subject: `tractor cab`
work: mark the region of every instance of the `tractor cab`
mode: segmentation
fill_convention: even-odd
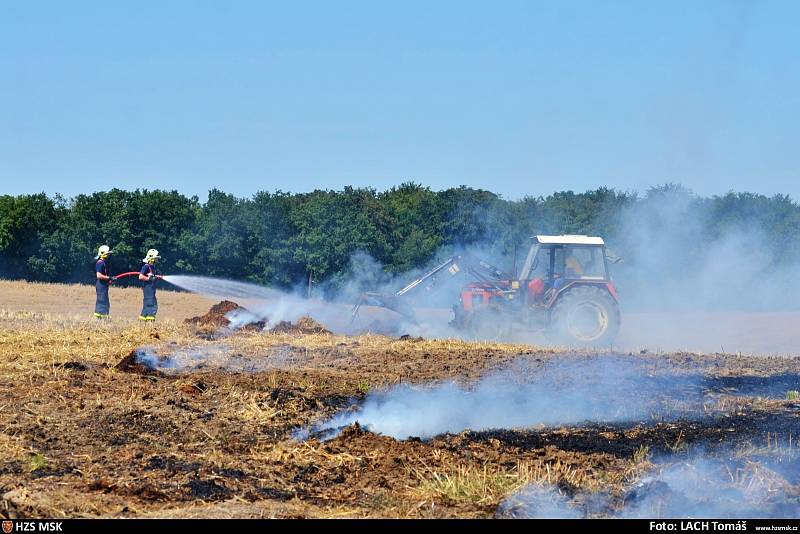
[[[578,235],[567,235],[557,236],[537,235],[532,238],[533,242],[519,276],[520,283],[528,286],[527,294],[529,301],[538,301],[572,283],[611,283],[603,238]]]

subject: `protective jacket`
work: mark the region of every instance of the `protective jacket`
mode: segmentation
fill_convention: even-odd
[[[106,317],[110,312],[109,288],[110,282],[109,280],[96,279],[96,303],[94,315],[99,318]],[[96,272],[106,276],[110,276],[107,261],[99,258],[96,263]]]
[[[156,289],[157,279],[153,278],[152,280],[143,282],[143,307],[139,319],[143,320],[154,321],[158,310],[158,306],[156,294]],[[154,266],[146,262],[142,267],[140,271],[141,274],[147,276],[159,274],[156,271]]]

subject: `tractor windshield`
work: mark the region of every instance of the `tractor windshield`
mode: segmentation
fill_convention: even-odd
[[[573,246],[568,245],[555,248],[554,274],[558,276],[562,276],[566,278],[588,279],[606,279],[606,273],[605,264],[602,247],[596,246]]]
[[[529,252],[522,270],[520,274],[528,280],[541,279],[546,281],[561,278],[605,280],[607,276],[604,247],[595,245],[553,244],[534,245]]]

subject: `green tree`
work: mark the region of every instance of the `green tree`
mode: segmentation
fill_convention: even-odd
[[[258,192],[248,204],[249,258],[247,269],[249,280],[265,284],[289,287],[305,276],[305,268],[295,257],[294,251],[297,231],[292,220],[292,213],[294,198],[290,194],[279,191],[273,194],[266,192]]]
[[[185,229],[179,239],[178,249],[182,255],[175,266],[183,272],[221,277],[243,278],[243,268],[249,260],[248,234],[249,230],[246,217],[247,201],[241,200],[214,188],[209,193],[207,202],[198,210],[193,225]]]
[[[391,242],[395,245],[391,255],[390,269],[395,272],[404,272],[425,264],[433,258],[443,241],[442,230],[445,217],[445,206],[439,196],[428,188],[409,181],[378,195],[378,200],[395,223],[391,231]]]
[[[385,265],[391,260],[392,244],[392,233],[395,222],[377,200],[375,190],[346,187],[340,192],[318,190],[308,194],[299,195],[291,215],[292,222],[297,231],[294,258],[304,269],[306,273],[311,273],[319,279],[330,279],[333,287],[338,287],[347,275],[351,256],[358,251],[365,252]]]
[[[44,260],[41,253],[42,245],[47,236],[56,230],[66,211],[60,199],[50,199],[43,193],[38,194],[14,196],[6,195],[0,196],[0,275],[15,278],[28,278],[34,280],[46,280],[53,279],[59,266]]]

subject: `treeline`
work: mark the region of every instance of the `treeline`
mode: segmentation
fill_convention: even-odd
[[[664,239],[673,237],[670,247],[688,250],[683,262],[702,252],[709,242],[729,233],[760,229],[759,246],[771,251],[769,262],[796,259],[800,248],[800,206],[785,195],[770,197],[748,193],[734,193],[708,198],[698,197],[682,187],[671,184],[653,188],[642,194],[605,188],[579,193],[568,191],[507,201],[492,192],[464,187],[436,191],[410,182],[383,192],[347,187],[340,191],[319,190],[300,194],[260,192],[249,198],[239,198],[213,189],[205,203],[174,191],[118,190],[82,195],[69,199],[38,194],[0,197],[0,276],[40,281],[92,281],[93,257],[99,245],[108,244],[116,251],[112,264],[114,273],[138,267],[147,248],[157,248],[163,257],[163,272],[215,276],[289,288],[309,278],[337,286],[359,267],[350,260],[358,252],[366,253],[380,263],[389,275],[420,267],[458,247],[480,244],[496,257],[511,258],[517,245],[524,247],[529,236],[538,233],[569,233],[602,235],[622,257],[646,245],[660,250]]]

